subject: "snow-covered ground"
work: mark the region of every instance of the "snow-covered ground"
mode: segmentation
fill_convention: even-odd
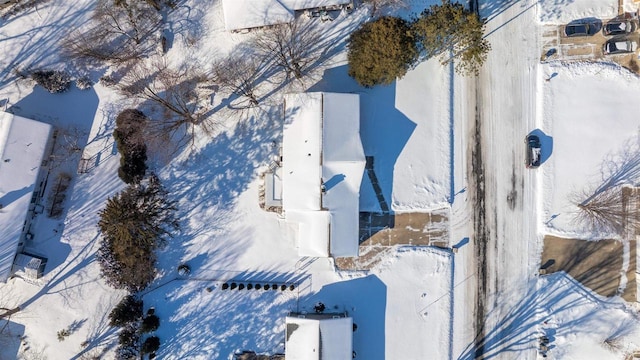
[[[577,209],[575,200],[582,201],[607,180],[613,169],[632,165],[627,163],[638,149],[638,132],[640,121],[636,116],[635,101],[640,95],[640,82],[637,76],[615,64],[590,63],[570,64],[551,63],[543,66],[543,76],[558,74],[544,85],[544,117],[541,140],[545,143],[543,156],[546,160],[543,168],[545,179],[545,205],[543,220],[554,231],[573,235],[580,230],[579,225],[572,222]],[[636,185],[639,180],[635,174],[629,174],[637,178],[623,178],[618,181]],[[600,102],[603,106],[590,106]],[[627,164],[623,162],[626,156]]]
[[[420,358],[427,353],[439,358],[451,357],[452,259],[450,252],[426,248],[400,248],[368,273],[337,273],[329,260],[298,258],[294,245],[285,238],[283,222],[275,215],[258,208],[259,174],[273,154],[272,140],[281,137],[281,118],[251,114],[241,122],[228,124],[214,139],[201,139],[199,152],[156,169],[178,203],[183,230],[159,256],[160,279],[144,295],[145,307],[155,307],[160,318],[161,358],[227,358],[235,351],[245,349],[271,353],[283,351],[284,317],[291,310],[309,311],[317,300],[337,311],[347,311],[359,327],[354,334],[354,348],[361,358]],[[57,221],[38,216],[34,244],[49,260],[45,276],[34,285],[16,278],[0,286],[4,308],[22,307],[11,319],[12,337],[3,337],[0,355],[4,358],[43,356],[49,359],[77,359],[84,355],[108,355],[117,341],[117,329],[108,328],[107,314],[125,293],[108,288],[99,277],[95,255],[100,239],[96,225],[98,212],[107,198],[124,187],[116,174],[119,156],[113,156],[111,133],[116,112],[132,103],[101,83],[84,92],[74,88],[65,94],[49,94],[25,80],[19,80],[15,68],[54,68],[70,70],[74,75],[90,74],[95,82],[107,68],[75,69],[65,62],[55,44],[72,30],[82,25],[91,11],[91,1],[48,3],[0,23],[3,74],[0,99],[7,110],[63,128],[73,128],[83,136],[84,157],[92,159],[90,172],[76,176],[69,191],[66,218]],[[385,196],[396,210],[421,211],[444,206],[451,193],[449,68],[442,68],[436,60],[422,64],[393,86],[363,89],[347,76],[342,50],[308,91],[355,92],[361,94],[361,132],[366,154],[374,156],[376,169]],[[176,11],[185,18],[171,18],[173,30],[179,34],[167,56],[169,62],[197,61],[215,58],[246,39],[248,35],[226,33],[223,28],[221,1],[187,3]],[[218,288],[221,281],[229,279],[297,284],[296,291],[224,292]],[[341,42],[353,26],[367,17],[365,7],[324,26]],[[370,182],[364,177],[362,209],[379,210]],[[192,270],[189,280],[176,280],[175,265],[186,261]],[[58,330],[69,329],[71,334],[61,342],[57,337]],[[413,11],[423,8],[432,1],[413,1]],[[279,107],[278,94],[267,106]],[[78,158],[66,170],[75,172]],[[192,38],[203,37],[195,46]]]
[[[567,23],[578,20],[594,18],[607,19],[615,17],[618,13],[618,0],[539,0],[539,18],[541,23],[554,24],[560,24]],[[633,4],[632,0],[626,0],[625,3],[628,3],[629,10],[633,9]],[[636,6],[633,11],[638,10]]]
[[[164,183],[178,203],[182,229],[159,256],[160,278],[144,293],[145,308],[154,307],[160,318],[161,359],[225,359],[239,349],[270,353],[284,351],[284,316],[290,311],[309,311],[320,300],[331,310],[347,311],[357,325],[353,345],[359,359],[435,359],[462,358],[472,337],[467,328],[475,305],[468,300],[475,271],[459,260],[471,235],[466,189],[467,148],[463,138],[469,127],[465,87],[474,82],[451,77],[451,67],[442,67],[436,59],[422,63],[393,85],[364,90],[347,76],[343,41],[356,25],[368,17],[364,7],[331,22],[317,24],[338,42],[335,58],[307,90],[360,93],[361,104],[361,135],[365,154],[375,157],[375,168],[384,195],[394,211],[423,211],[453,204],[452,242],[462,246],[458,254],[430,248],[400,247],[367,273],[339,273],[328,259],[299,258],[294,245],[285,238],[283,220],[258,208],[259,175],[274,154],[272,140],[281,138],[281,119],[269,115],[279,107],[281,94],[274,95],[263,109],[236,123],[228,122],[216,138],[202,138],[199,151],[156,168]],[[15,113],[84,134],[85,157],[100,156],[90,172],[76,176],[68,196],[66,218],[58,220],[38,217],[35,244],[49,259],[45,276],[35,285],[15,278],[0,286],[0,307],[23,309],[11,317],[10,329],[15,336],[0,338],[0,359],[42,355],[48,359],[78,359],[84,354],[109,356],[117,340],[117,329],[109,328],[106,316],[125,293],[108,288],[100,278],[95,255],[100,239],[96,225],[98,212],[107,198],[124,187],[116,174],[119,158],[112,153],[113,116],[132,103],[99,83],[93,89],[52,95],[19,78],[13,68],[66,68],[76,74],[87,72],[96,81],[107,68],[74,69],[61,58],[57,42],[88,19],[92,0],[46,2],[18,16],[0,21],[0,104]],[[534,191],[543,205],[530,227],[546,231],[543,223],[552,215],[560,213],[549,225],[552,231],[573,231],[565,221],[567,193],[592,184],[606,155],[619,151],[636,131],[632,102],[640,90],[638,78],[610,64],[553,63],[522,69],[535,85],[522,91],[543,119],[531,119],[548,138],[543,138],[543,145],[554,144],[538,173],[544,173]],[[556,359],[615,359],[639,346],[637,314],[618,299],[602,299],[561,273],[521,284],[520,291],[497,294],[508,298],[508,315],[489,336],[511,335],[508,349],[530,354],[516,345],[533,346],[535,339],[521,337],[535,333],[553,338],[551,356]],[[207,67],[206,59],[218,58],[251,35],[225,33],[221,1],[204,2],[192,0],[184,2],[169,19],[176,36],[166,59],[170,63],[195,62]],[[517,8],[518,1],[485,1],[481,8],[491,20],[505,11],[535,11],[539,22],[558,24],[585,17],[609,18],[617,13],[617,2],[595,0],[539,1],[533,8]],[[221,291],[220,283],[229,280],[297,285],[294,291]],[[380,210],[370,182],[365,175],[361,190],[361,210]],[[185,261],[193,269],[188,279],[177,277],[176,266]],[[403,12],[407,14],[439,1],[414,1]],[[602,343],[613,336],[623,345],[607,351]],[[508,283],[518,283],[517,272],[504,272]],[[55,333],[70,328],[71,335],[60,342]],[[535,247],[534,239],[517,239],[525,246]],[[493,56],[507,61],[512,54],[499,52]],[[512,25],[529,17],[513,16]],[[524,134],[512,140],[520,147]],[[548,83],[543,80],[557,73]]]

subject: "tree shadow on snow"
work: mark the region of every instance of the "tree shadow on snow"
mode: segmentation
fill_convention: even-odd
[[[275,271],[248,271],[240,273],[214,271],[206,275],[221,276],[217,279],[189,277],[171,282],[144,295],[145,307],[156,307],[156,314],[161,318],[161,326],[155,333],[162,339],[162,345],[158,353],[159,358],[167,357],[224,359],[241,350],[251,350],[260,353],[274,354],[284,352],[284,318],[292,311],[296,311],[301,285],[309,281],[308,276],[295,273],[282,273]],[[223,283],[235,283],[234,288],[223,289]],[[296,284],[293,290],[288,287],[292,284]],[[284,289],[280,289],[283,284],[288,286]]]
[[[495,317],[494,313],[499,312],[503,315],[494,327],[488,328],[487,323],[482,324],[482,328],[476,337],[457,358],[459,360],[490,359],[512,353],[512,357],[517,357],[527,351],[532,352],[538,348],[540,335],[548,335],[548,330],[553,330],[553,335],[560,335],[575,334],[581,332],[587,333],[592,330],[588,323],[599,316],[595,311],[585,311],[576,315],[571,315],[573,320],[558,327],[546,322],[556,316],[566,316],[566,312],[573,312],[581,306],[592,306],[599,307],[607,303],[590,292],[564,272],[559,272],[552,275],[548,275],[545,282],[539,287],[531,283],[538,279],[531,280],[527,286],[529,290],[514,304],[506,310],[504,304],[499,303],[487,314],[487,318]],[[576,301],[576,292],[581,295]],[[550,348],[556,345],[551,343]]]
[[[258,176],[258,169],[266,165],[279,150],[272,145],[281,138],[282,116],[281,107],[271,107],[259,116],[252,116],[238,123],[229,131],[220,133],[199,152],[192,155],[182,162],[173,163],[161,172],[165,187],[173,192],[169,195],[178,201],[178,217],[185,220],[181,222],[181,233],[174,238],[169,240],[165,251],[160,254],[159,264],[166,264],[172,268],[164,270],[173,273],[176,267],[183,261],[192,262],[193,272],[206,271],[212,267],[220,269],[234,269],[234,260],[247,241],[252,241],[259,236],[253,228],[246,226],[234,211],[237,199]]]
[[[237,351],[246,350],[269,354],[284,353],[285,317],[291,313],[314,312],[313,305],[319,301],[326,305],[326,313],[347,313],[357,326],[353,336],[353,346],[358,358],[376,360],[385,358],[385,332],[386,286],[375,275],[329,284],[322,287],[317,293],[309,294],[311,280],[308,276],[294,273],[260,272],[247,271],[232,278],[214,280],[200,279],[183,279],[152,291],[144,296],[145,307],[156,306],[156,313],[161,319],[161,325],[156,334],[162,341],[159,357],[172,355],[182,358],[206,357],[211,358],[228,358]],[[293,289],[256,288],[255,284],[288,284],[295,283],[297,287]],[[226,282],[244,283],[245,287],[223,290],[221,285]],[[245,286],[252,283],[252,289]]]
[[[53,1],[36,9],[39,17],[43,14],[49,17],[55,14],[56,20],[47,19],[47,24],[32,28],[10,37],[6,36],[0,38],[0,47],[5,42],[11,41],[13,46],[17,49],[17,53],[12,52],[3,54],[3,65],[0,69],[0,88],[20,78],[17,72],[32,70],[47,67],[57,67],[61,64],[67,63],[58,56],[60,49],[57,44],[74,29],[81,28],[86,20],[86,13],[93,8],[93,4],[89,2],[84,7],[70,6],[63,12],[55,8]],[[0,27],[7,26],[12,22],[24,16],[33,16],[33,10],[29,9],[9,19],[0,20]]]

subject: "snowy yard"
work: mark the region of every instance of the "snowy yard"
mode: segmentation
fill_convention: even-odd
[[[347,35],[369,15],[364,6],[331,21],[314,23],[335,45],[330,61],[306,84],[281,87],[270,84],[260,108],[236,113],[224,109],[214,137],[198,136],[195,152],[183,152],[167,163],[159,156],[150,163],[177,204],[182,230],[159,252],[159,277],[143,294],[145,310],[153,306],[161,322],[156,334],[161,340],[159,359],[229,359],[236,351],[249,350],[271,354],[284,352],[285,318],[289,312],[312,312],[317,301],[326,305],[329,312],[346,312],[357,326],[353,334],[353,347],[358,359],[472,359],[471,334],[466,333],[475,304],[471,301],[477,274],[464,264],[463,252],[473,246],[471,199],[466,193],[471,149],[466,142],[474,112],[468,98],[473,81],[463,81],[435,58],[421,63],[392,85],[364,89],[348,76],[345,49]],[[111,358],[119,330],[109,327],[107,315],[126,293],[109,288],[100,277],[95,254],[102,237],[96,225],[105,201],[126,186],[116,175],[120,156],[113,151],[114,118],[122,109],[137,105],[97,79],[111,71],[105,66],[74,67],[63,58],[56,43],[88,20],[94,1],[50,1],[14,17],[0,20],[0,105],[6,110],[83,136],[78,144],[91,165],[85,174],[76,174],[80,153],[69,156],[65,170],[73,174],[63,219],[36,218],[34,245],[49,259],[44,277],[32,284],[16,278],[0,284],[0,307],[20,308],[5,330],[10,336],[0,337],[0,358],[80,359],[90,355]],[[460,253],[429,247],[396,246],[368,272],[337,272],[332,259],[299,257],[282,218],[259,207],[260,175],[279,152],[275,145],[282,139],[282,94],[294,91],[318,91],[360,94],[360,134],[365,155],[372,156],[381,191],[392,212],[423,212],[444,208],[451,211],[450,243],[460,246]],[[542,141],[542,165],[531,176],[536,177],[531,216],[538,239],[516,239],[521,247],[536,248],[545,232],[580,237],[589,237],[571,222],[574,205],[569,201],[572,193],[597,186],[602,180],[602,169],[622,151],[639,147],[635,100],[640,96],[640,79],[613,64],[551,62],[526,69],[536,86],[522,90],[538,108],[534,131]],[[637,312],[617,298],[601,298],[562,272],[526,282],[507,273],[500,275],[522,286],[502,295],[510,299],[507,316],[485,335],[503,348],[488,346],[486,356],[507,357],[533,353],[537,335],[552,339],[551,359],[616,359],[640,346]],[[170,64],[192,63],[207,68],[209,61],[227,53],[253,35],[226,32],[221,1],[184,0],[167,21],[175,36],[164,60]],[[617,0],[541,0],[531,8],[540,24],[558,24],[585,17],[611,17],[617,13]],[[67,69],[75,76],[87,74],[97,83],[89,90],[72,89],[62,94],[51,94],[18,75],[26,67]],[[365,170],[360,191],[360,211],[380,212],[379,202]],[[295,290],[221,290],[222,283],[228,282],[295,285]],[[523,11],[511,0],[484,1],[479,9],[493,19],[503,11]],[[394,11],[407,15],[439,1],[412,0],[409,7]],[[192,269],[188,276],[178,276],[177,265],[185,263]],[[55,335],[66,328],[71,334],[61,341]],[[509,140],[524,150],[523,137]],[[211,103],[230,100],[213,97]],[[524,156],[516,162],[524,167]]]
[[[638,150],[638,125],[637,110],[633,104],[640,95],[640,83],[637,76],[614,64],[606,63],[591,63],[557,64],[552,63],[544,67],[544,77],[554,73],[559,74],[544,84],[543,90],[544,102],[544,111],[543,126],[540,130],[542,134],[545,183],[545,204],[543,220],[552,230],[570,235],[574,235],[581,230],[571,223],[577,209],[576,204],[571,202],[573,194],[577,194],[580,201],[584,201],[583,190],[588,193],[604,183],[613,168],[627,166],[622,162],[626,153],[628,157]],[[620,179],[630,184],[637,184],[640,177],[630,179]],[[595,107],[589,105],[600,102],[607,105]]]

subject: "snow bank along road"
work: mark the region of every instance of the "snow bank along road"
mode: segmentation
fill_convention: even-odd
[[[481,0],[476,5],[482,17],[488,18],[487,36],[493,48],[476,82],[476,100],[475,131],[472,142],[472,195],[474,203],[474,258],[467,268],[476,270],[477,290],[475,295],[474,324],[476,336],[459,358],[464,359],[494,359],[535,358],[535,347],[526,345],[534,340],[533,327],[521,327],[522,319],[533,315],[519,312],[520,301],[527,292],[534,277],[536,241],[536,171],[525,169],[525,154],[524,137],[536,127],[536,74],[538,53],[535,0],[525,0],[516,2]]]

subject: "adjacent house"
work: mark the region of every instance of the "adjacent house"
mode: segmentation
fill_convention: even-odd
[[[50,125],[4,112],[0,112],[0,282],[6,281],[10,276],[16,255],[22,252],[26,241],[31,239],[30,227],[36,208],[36,203],[44,190],[45,181],[41,175],[41,167],[46,166],[51,144],[52,129]],[[21,261],[31,260],[21,256]]]
[[[288,8],[279,0],[223,0],[223,11],[225,22],[225,29],[228,31],[237,31],[245,29],[250,29],[291,22],[294,20],[294,12]]]
[[[359,131],[360,127],[359,96],[355,94],[345,94],[316,92],[285,95],[283,140],[282,147],[282,207],[286,223],[301,256],[324,257],[351,257],[358,256],[359,242],[359,192],[365,166],[365,158]]]
[[[332,10],[337,10],[348,6],[352,6],[354,0],[223,0],[223,11],[225,22],[225,30],[234,32],[242,30],[257,28],[292,22],[295,18],[296,12],[301,12],[307,10],[317,10],[321,9]]]
[[[352,338],[353,334],[353,325],[352,318],[348,317],[344,314],[293,314],[286,318],[285,351],[285,358],[288,360],[351,360],[353,356]]]

